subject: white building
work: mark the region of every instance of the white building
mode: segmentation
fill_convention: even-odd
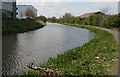
[[[18,14],[17,17],[20,18],[27,18],[25,17],[32,18],[30,17],[35,18],[37,17],[37,9],[31,5],[17,5],[18,10]]]

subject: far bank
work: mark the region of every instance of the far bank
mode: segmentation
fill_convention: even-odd
[[[3,35],[8,34],[22,33],[25,32],[35,30],[43,27],[47,24],[45,23],[40,20],[27,19],[25,20],[2,20],[2,33]]]

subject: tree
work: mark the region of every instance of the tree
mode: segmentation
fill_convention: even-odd
[[[21,19],[23,16],[21,11],[21,13]]]
[[[53,22],[55,22],[57,18],[53,16],[52,19]]]
[[[30,17],[35,18],[35,13],[32,9],[28,8],[27,9],[25,12],[25,14],[29,19]]]
[[[57,18],[53,16],[54,17],[49,18],[51,17],[47,18],[47,21],[52,22],[56,22]]]
[[[88,24],[91,25],[92,25],[92,17],[94,16],[90,16],[88,19]]]
[[[48,19],[44,16],[40,16],[36,18],[39,19],[44,22],[48,21],[46,20]]]
[[[100,11],[105,14],[109,14],[109,11],[112,10],[108,7],[106,8],[101,8]],[[102,15],[102,19],[103,18],[101,27],[105,27],[105,21],[106,15]]]
[[[105,14],[109,14],[109,11],[112,10],[108,7],[104,8],[101,8],[100,11],[101,12]]]
[[[64,13],[66,14],[62,17],[72,17],[72,14],[70,13]]]
[[[82,24],[84,25],[88,25],[87,22],[87,20],[85,18]]]
[[[92,25],[99,26],[101,22],[101,15],[99,14],[94,14],[96,15],[92,15]]]
[[[114,27],[119,27],[120,25],[120,21],[119,23],[120,19],[120,15],[111,15],[107,16],[106,22],[106,26],[107,28]]]
[[[68,23],[72,22],[71,18],[73,18],[72,14],[70,13],[65,13],[65,15],[63,15],[62,19],[64,23]]]

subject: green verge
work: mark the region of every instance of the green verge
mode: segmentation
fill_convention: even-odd
[[[3,35],[13,33],[20,33],[34,30],[44,27],[44,25],[45,25],[47,24],[43,24],[43,25],[39,23],[34,21],[35,20],[3,20],[2,23],[2,33]]]
[[[52,68],[59,69],[57,70],[62,71],[61,76],[70,75],[76,76],[77,75],[110,75],[110,72],[112,67],[116,62],[118,59],[118,45],[116,41],[114,36],[110,33],[104,30],[99,29],[94,27],[88,26],[77,25],[65,24],[67,25],[74,26],[72,27],[84,28],[88,29],[96,33],[97,35],[98,36],[94,39],[93,39],[87,43],[82,46],[74,48],[65,52],[63,53],[65,54],[58,54],[56,58],[49,58],[47,62],[44,64],[39,66],[46,68],[48,68],[48,67],[52,69]],[[26,74],[24,71],[23,75],[42,75],[42,73],[37,71],[28,71]]]

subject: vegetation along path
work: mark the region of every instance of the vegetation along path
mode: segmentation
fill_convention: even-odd
[[[113,35],[107,31],[99,29],[94,27],[88,26],[77,25],[65,24],[68,25],[80,28],[85,28],[90,30],[96,33],[97,34],[97,38],[93,39],[89,42],[83,45],[84,46],[77,47],[67,51],[62,54],[57,55],[57,57],[55,58],[51,58],[44,64],[40,66],[44,68],[56,69],[59,71],[61,71],[60,75],[111,75],[113,65],[118,61],[118,44]],[[45,75],[42,72],[30,71],[26,73],[23,74],[26,75]]]
[[[95,28],[97,28],[108,31],[108,32],[112,33],[115,37],[117,42],[118,42],[118,43],[120,47],[120,32],[115,31],[108,29],[97,27]],[[114,66],[113,64],[113,67],[111,71],[111,73],[112,75],[120,74],[120,73],[119,73],[120,69],[118,69],[118,67],[120,63],[119,61],[119,64],[117,60]],[[118,72],[118,70],[119,70],[119,71]],[[119,75],[119,76],[120,76],[120,75]]]

